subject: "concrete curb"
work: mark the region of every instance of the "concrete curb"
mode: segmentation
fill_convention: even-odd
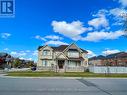
[[[9,76],[5,76],[8,74],[0,74],[0,78],[19,78],[24,79],[22,78],[33,79],[127,79],[127,78],[111,78],[97,77],[17,77]]]

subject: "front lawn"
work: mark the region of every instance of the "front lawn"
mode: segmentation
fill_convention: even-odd
[[[37,71],[39,72],[35,71],[37,72],[27,71],[21,71],[23,72],[19,71],[21,72],[9,72],[8,71],[7,76],[12,76],[27,77],[116,77],[116,78],[120,77],[127,78],[127,74],[96,74],[88,72],[71,72],[59,73],[47,71],[39,71],[41,72]]]

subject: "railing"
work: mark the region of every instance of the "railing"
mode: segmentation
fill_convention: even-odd
[[[65,67],[65,71],[68,72],[84,72],[84,67],[82,66],[78,66],[80,67]]]
[[[54,71],[55,69],[55,67],[53,66],[41,66],[37,67],[37,70],[50,71]]]
[[[82,66],[78,67],[64,67],[62,70],[64,72],[84,72],[84,67]],[[50,71],[59,72],[60,70],[57,66],[51,66],[53,67],[49,66],[41,66],[36,68],[39,70],[46,71]]]

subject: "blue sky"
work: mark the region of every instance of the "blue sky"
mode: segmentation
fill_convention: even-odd
[[[89,54],[89,56],[93,56],[101,54],[106,55],[104,54],[108,54],[115,53],[121,51],[127,51],[127,43],[126,45],[127,38],[126,38],[122,36],[124,33],[122,29],[122,26],[124,18],[120,15],[126,14],[127,5],[127,1],[125,0],[15,0],[15,6],[16,4],[15,11],[15,17],[13,18],[0,18],[0,52],[7,52],[17,57],[27,59],[37,60],[37,47],[41,45],[49,44],[50,45],[57,46],[63,44],[69,44],[75,41],[77,45],[84,49],[88,50]]]

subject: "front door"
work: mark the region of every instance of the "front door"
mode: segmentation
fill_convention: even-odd
[[[64,60],[58,60],[58,65],[59,69],[63,69],[64,64]]]

